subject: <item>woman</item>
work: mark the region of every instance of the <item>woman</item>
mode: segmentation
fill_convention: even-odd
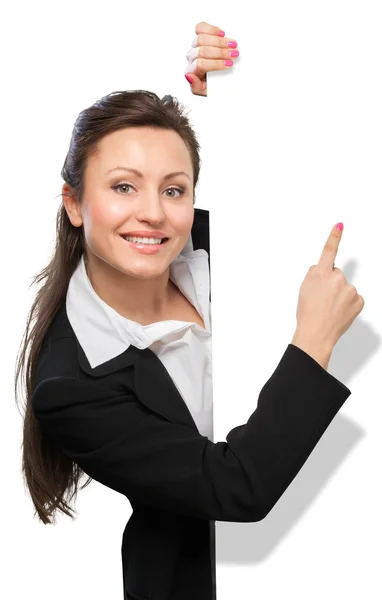
[[[32,306],[18,371],[26,363],[26,406],[23,443],[23,469],[30,494],[42,523],[50,523],[57,509],[74,518],[64,495],[76,496],[79,478],[85,473],[100,482],[128,498],[134,510],[123,533],[122,552],[124,598],[143,600],[210,600],[215,597],[215,521],[257,522],[265,517],[291,483],[351,391],[326,371],[335,344],[363,308],[363,299],[333,265],[342,231],[333,228],[317,266],[311,267],[300,289],[296,331],[274,372],[260,392],[257,406],[247,422],[231,429],[224,442],[212,442],[211,328],[209,258],[209,212],[193,208],[200,167],[198,140],[176,101],[170,96],[162,100],[148,91],[113,92],[79,114],[63,169],[63,203],[57,216],[57,240],[53,258],[36,279],[45,279]],[[197,41],[213,60],[223,61],[219,28],[202,22],[196,27]],[[199,79],[193,93],[202,93],[203,74],[197,62],[192,71]],[[205,73],[217,63],[204,63]],[[26,347],[32,344],[26,360]]]

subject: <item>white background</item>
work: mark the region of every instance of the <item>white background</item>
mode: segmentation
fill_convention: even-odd
[[[381,394],[380,390],[382,311],[381,273],[382,111],[381,59],[382,55],[382,11],[380,1],[266,1],[254,3],[221,1],[182,3],[60,2],[9,3],[3,18],[1,52],[2,233],[1,237],[2,307],[2,411],[0,445],[2,484],[0,524],[2,563],[0,597],[9,599],[34,598],[45,600],[122,598],[121,542],[123,529],[132,511],[126,498],[95,482],[77,495],[77,521],[59,515],[56,527],[39,523],[21,477],[22,421],[14,400],[13,379],[16,357],[36,288],[28,289],[34,275],[46,265],[54,246],[55,218],[60,202],[61,170],[75,119],[80,111],[113,90],[148,89],[160,95],[173,94],[190,109],[190,117],[202,147],[202,168],[195,206],[210,210],[212,293],[215,441],[222,441],[233,427],[246,422],[256,407],[259,391],[276,367],[293,335],[299,287],[310,265],[316,263],[333,224],[343,220],[345,227],[336,264],[365,299],[365,309],[335,347],[328,370],[353,391],[294,481],[264,521],[247,524],[217,522],[217,600],[291,598],[298,600],[381,598],[380,562],[381,522]],[[208,98],[193,96],[184,77],[186,58],[199,20],[217,25],[238,42],[241,56],[231,72],[208,74]]]

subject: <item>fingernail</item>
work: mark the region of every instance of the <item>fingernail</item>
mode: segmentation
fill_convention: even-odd
[[[190,84],[192,85],[193,83],[193,79],[191,77],[186,74],[185,77]]]
[[[223,31],[218,31],[217,34],[218,36],[223,37],[225,36],[225,32]]]
[[[342,231],[344,227],[343,223],[342,222],[338,222],[340,223],[337,223],[336,228],[338,231]]]
[[[237,44],[238,45],[236,41],[230,41],[229,43],[228,41],[228,46],[232,48],[237,48]]]
[[[230,54],[231,57],[238,57],[239,55],[239,51],[235,50],[233,51],[231,51]]]
[[[224,62],[225,66],[233,66],[233,64],[234,64],[232,60],[225,60]]]

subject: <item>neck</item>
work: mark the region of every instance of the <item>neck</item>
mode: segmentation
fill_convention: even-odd
[[[168,311],[174,295],[175,284],[169,278],[169,268],[158,277],[143,279],[130,276],[97,259],[84,262],[88,278],[96,294],[107,304],[122,316],[144,325],[159,321],[165,320],[164,316]]]

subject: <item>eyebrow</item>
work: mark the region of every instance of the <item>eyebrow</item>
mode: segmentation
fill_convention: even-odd
[[[138,177],[142,178],[144,177],[142,173],[138,170],[131,168],[119,166],[113,168],[106,172],[106,174],[116,170],[122,170],[134,173]],[[189,175],[186,172],[182,171],[176,171],[178,172],[173,172],[168,174],[163,177],[164,180],[168,180],[177,175],[185,175],[190,179]]]

